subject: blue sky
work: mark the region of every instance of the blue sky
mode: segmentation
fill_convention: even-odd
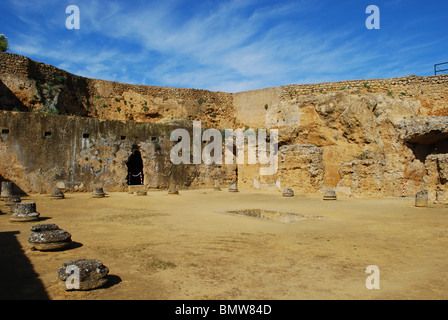
[[[81,76],[135,84],[204,89],[228,92],[236,92],[275,86],[359,79],[389,78],[411,75],[426,76],[433,75],[433,64],[448,61],[448,0],[348,0],[344,1],[316,0],[238,0],[216,1],[166,0],[162,1],[74,0],[0,0],[0,32],[8,37],[11,52],[27,56],[35,60],[50,64]],[[365,12],[368,5],[377,5],[380,10],[380,30],[368,30],[364,24],[368,16]],[[80,30],[67,30],[65,23],[69,15],[64,12],[69,5],[78,5],[80,12]]]

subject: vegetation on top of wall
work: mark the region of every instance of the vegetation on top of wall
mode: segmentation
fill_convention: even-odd
[[[0,52],[6,52],[8,49],[8,40],[4,34],[0,34]]]
[[[56,81],[61,84],[65,82],[65,77],[61,75],[60,75],[56,77]]]

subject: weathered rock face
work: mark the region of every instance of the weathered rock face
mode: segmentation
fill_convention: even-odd
[[[164,189],[172,186],[180,188],[212,188],[214,179],[219,178],[225,183],[236,182],[236,165],[174,165],[170,160],[170,151],[174,143],[170,139],[170,133],[178,127],[146,123],[111,121],[99,121],[98,119],[16,112],[0,112],[0,129],[8,132],[0,135],[0,176],[13,181],[22,190],[27,193],[51,193],[55,187],[69,191],[77,191],[92,192],[95,186],[102,185],[109,191],[125,191],[128,187],[128,165],[134,150],[139,150],[142,159],[145,188]]]
[[[445,97],[448,95],[448,76],[443,76],[423,78],[412,76],[405,78],[327,83],[312,85],[296,85],[238,93],[234,95],[235,110],[237,117],[252,128],[279,128],[279,146],[301,145],[312,145],[322,150],[322,158],[313,160],[314,165],[308,172],[318,172],[313,180],[310,176],[297,179],[288,179],[287,171],[295,172],[294,165],[298,168],[307,168],[303,163],[305,155],[296,155],[303,149],[283,158],[281,148],[279,152],[280,158],[279,172],[282,172],[282,160],[288,168],[283,175],[278,175],[271,180],[279,186],[289,185],[300,192],[315,192],[325,187],[333,187],[343,195],[376,197],[387,196],[400,196],[404,185],[407,195],[413,195],[423,188],[430,190],[433,199],[444,197],[445,191],[444,183],[438,183],[438,166],[429,157],[432,153],[441,156],[448,153],[448,103]],[[253,185],[259,187],[267,186],[257,176],[256,170],[249,174],[250,168],[239,166],[238,174],[243,176],[246,183],[240,185],[248,186],[252,180],[259,181]],[[257,116],[251,116],[255,109]],[[323,167],[315,165],[320,161]]]
[[[59,268],[57,272],[59,280],[61,281],[66,290],[92,290],[103,286],[108,282],[106,277],[109,272],[109,270],[101,261],[93,259],[81,259],[79,260],[74,260],[66,262]],[[73,280],[73,283],[66,284],[66,280]],[[71,275],[72,279],[68,279]]]
[[[427,172],[423,179],[422,185],[428,192],[429,200],[444,203],[448,203],[448,154],[431,154],[426,158],[425,165]]]
[[[308,144],[302,145],[287,145],[279,148],[279,161],[278,178],[281,182],[282,185],[294,186],[299,192],[306,193],[313,193],[318,191],[324,186],[324,166],[322,163],[323,157],[323,153],[322,149],[314,145]]]
[[[338,185],[338,189],[343,190],[341,191],[348,190],[356,194],[364,194],[370,196],[383,195],[385,188],[385,183],[386,163],[385,158],[378,154],[371,152],[367,152],[357,157],[356,160],[354,160],[342,163],[339,169],[341,180]]]
[[[164,124],[185,124],[189,121],[197,119],[214,127],[219,123],[224,124],[228,127],[234,126],[234,119],[227,117],[227,111],[232,108],[232,95],[228,93],[216,92],[194,89],[183,89],[133,85],[86,78],[74,75],[58,68],[34,61],[26,57],[8,53],[0,53],[0,110],[35,111],[46,113],[96,117],[101,119],[144,122]]]
[[[433,144],[448,138],[448,116],[443,116],[439,117],[420,117],[404,120],[398,121],[397,127],[400,131],[400,139],[412,143],[429,144]]]
[[[231,94],[198,90],[137,86],[83,78],[23,57],[7,53],[0,53],[0,108],[10,111],[0,114],[0,176],[13,181],[25,192],[48,192],[57,184],[67,190],[90,191],[99,183],[112,191],[126,190],[127,161],[135,149],[141,152],[145,188],[211,188],[217,178],[225,185],[237,181],[240,188],[271,189],[281,191],[286,185],[301,193],[323,192],[326,187],[335,188],[340,195],[379,197],[384,196],[400,196],[404,186],[408,197],[423,189],[428,190],[430,201],[447,201],[445,158],[448,152],[448,75],[429,77],[412,76],[392,79],[360,80],[304,85],[293,85]],[[169,141],[169,133],[177,127],[191,128],[192,120],[201,120],[204,127],[268,129],[279,129],[279,171],[269,176],[260,175],[260,165],[173,165],[168,156],[173,143]],[[46,115],[33,115],[9,112],[14,109],[21,111],[40,111]],[[55,116],[48,113],[86,116],[87,118]],[[38,154],[40,150],[50,150],[45,154]]]

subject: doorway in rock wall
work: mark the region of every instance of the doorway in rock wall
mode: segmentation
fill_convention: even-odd
[[[442,135],[441,133],[439,136],[435,135],[428,135],[430,134],[418,137],[420,139],[415,139],[411,142],[407,142],[406,145],[413,151],[415,158],[419,160],[424,164],[426,159],[429,155],[438,154],[444,154],[448,153],[448,134]]]
[[[143,162],[140,151],[139,151],[138,147],[133,147],[132,152],[127,163],[126,164],[128,169],[127,180],[128,185],[143,185],[144,183],[143,164]]]

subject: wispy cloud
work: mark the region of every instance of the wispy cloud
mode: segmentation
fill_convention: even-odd
[[[23,26],[10,31],[13,37],[11,44],[12,51],[65,67],[68,71],[85,76],[117,81],[166,86],[208,89],[233,92],[278,85],[372,77],[401,76],[413,70],[424,71],[413,58],[431,59],[428,53],[441,44],[440,40],[412,32],[396,34],[390,30],[368,32],[363,25],[364,12],[356,1],[341,7],[333,2],[270,0],[188,1],[184,0],[150,1],[141,0],[130,2],[90,0],[78,1],[81,12],[81,30],[69,31],[65,29],[65,7],[70,1],[62,1],[57,5],[52,1],[37,2],[26,0],[20,3],[11,0],[7,3]],[[353,17],[353,13],[344,12],[355,5],[361,9],[355,23],[346,17]],[[33,16],[46,17],[44,22],[35,20]],[[393,5],[387,4],[385,11],[391,12]],[[405,6],[404,2],[397,2],[394,6]],[[409,29],[418,27],[409,22]],[[404,21],[401,26],[404,30],[407,25]]]

